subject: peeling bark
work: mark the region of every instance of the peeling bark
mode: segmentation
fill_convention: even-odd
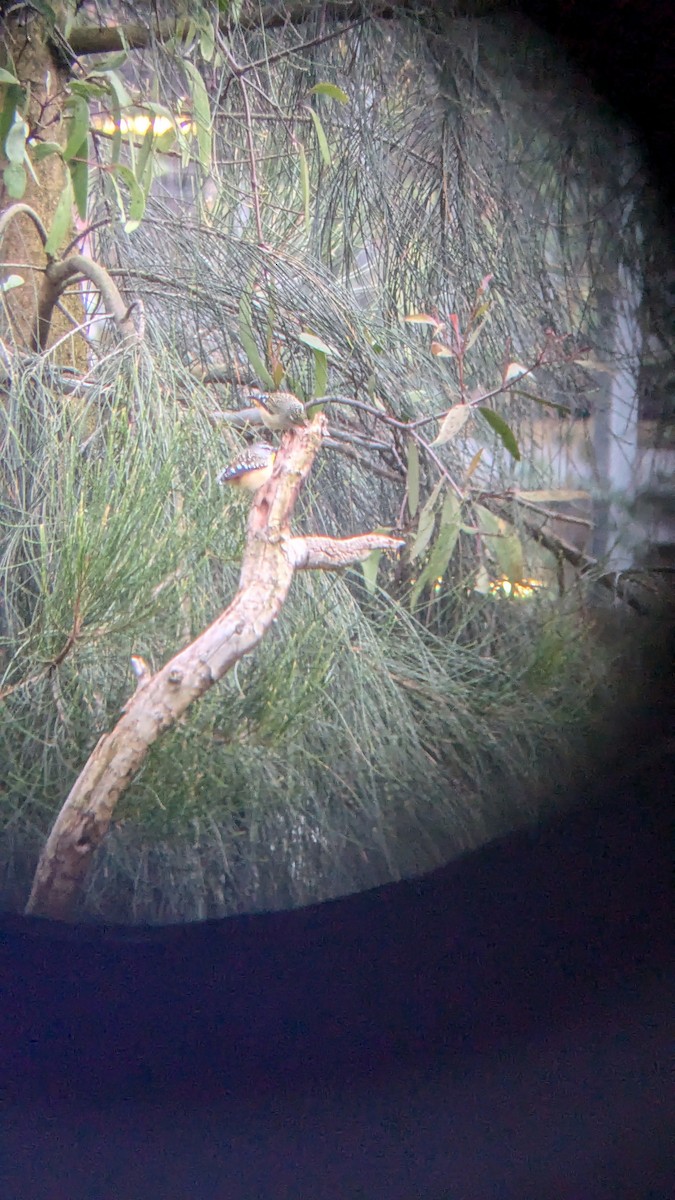
[[[374,549],[397,549],[402,542],[378,533],[343,539],[292,537],[288,527],[301,485],[307,476],[325,433],[326,421],[320,414],[307,426],[285,434],[271,480],[257,493],[249,518],[247,540],[237,594],[227,609],[193,642],[138,688],[128,702],[117,725],[100,739],[62,807],[40,857],[26,911],[60,920],[69,919],[95,852],[108,831],[115,806],[140,769],[152,744],[178,721],[187,708],[221,679],[243,655],[253,651],[282,610],[296,568],[340,568],[366,557]]]

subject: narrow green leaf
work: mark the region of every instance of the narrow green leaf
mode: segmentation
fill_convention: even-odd
[[[166,153],[171,149],[176,139],[176,132],[174,128],[170,128],[155,136],[155,148],[158,153]]]
[[[106,178],[108,185],[112,187],[120,214],[123,221],[126,221],[126,212],[123,198],[116,179],[113,172],[108,172]]]
[[[20,81],[10,72],[4,68],[0,68],[0,84],[11,84],[20,85]]]
[[[519,536],[511,523],[493,513],[481,504],[474,504],[474,510],[482,528],[482,538],[505,577],[513,583],[521,582],[524,572],[523,549]]]
[[[412,438],[407,441],[407,466],[406,489],[408,509],[411,517],[415,516],[419,507],[420,489],[420,469],[419,450],[417,444]]]
[[[323,82],[315,85],[309,89],[309,94],[324,95],[342,104],[349,103],[349,98],[346,92],[334,84]]]
[[[436,518],[435,507],[441,490],[445,483],[445,479],[440,479],[425,503],[420,513],[416,537],[412,545],[409,556],[411,562],[421,557],[429,544],[434,531]]]
[[[111,166],[115,166],[119,162],[121,151],[122,139],[121,116],[121,105],[118,93],[108,79],[114,131],[111,143]]]
[[[96,70],[91,72],[90,75],[116,70],[125,64],[128,58],[128,52],[124,50],[114,52],[98,61],[96,65]]]
[[[310,227],[310,186],[308,166],[304,146],[300,143],[298,144],[299,158],[300,176],[304,213],[305,226],[308,232]]]
[[[140,186],[133,171],[129,167],[118,163],[115,168],[115,173],[122,179],[129,191],[129,201],[128,216],[124,227],[127,234],[136,230],[141,222],[145,209],[145,195],[143,190]]]
[[[447,491],[441,512],[440,519],[439,536],[430,556],[430,565],[432,578],[440,578],[445,572],[459,537],[461,508],[459,501],[453,491]]]
[[[307,331],[304,331],[297,335],[297,340],[315,351],[318,351],[330,357],[340,357],[337,351],[317,335]]]
[[[426,565],[412,589],[410,604],[414,608],[425,586],[436,583],[445,573],[458,540],[460,529],[460,515],[461,511],[459,502],[453,492],[447,492],[441,513],[439,532]]]
[[[15,163],[10,163],[5,168],[3,172],[3,180],[9,196],[13,199],[20,200],[25,192],[27,184],[27,176],[23,165]]]
[[[383,551],[380,549],[374,551],[360,564],[363,573],[364,581],[367,592],[372,595],[376,592],[377,577],[379,566]]]
[[[106,84],[92,80],[71,80],[69,86],[72,94],[82,98],[87,102],[91,99],[99,99],[109,94],[109,90]]]
[[[437,436],[431,444],[434,445],[442,445],[446,443],[461,431],[471,413],[471,409],[469,405],[463,404],[457,404],[449,409],[444,418]]]
[[[11,274],[0,282],[0,292],[6,293],[23,285],[25,282],[24,278],[16,274]]]
[[[415,313],[403,317],[403,321],[410,324],[419,324],[433,327],[437,329],[442,328],[442,323],[432,315],[423,313]]]
[[[578,500],[590,501],[591,495],[589,491],[574,489],[538,489],[534,490],[517,490],[515,494],[517,498],[536,503],[545,503],[566,502]]]
[[[187,61],[183,64],[189,78],[194,122],[197,128],[198,155],[200,164],[205,171],[209,171],[211,166],[212,152],[212,120],[209,100],[205,84],[201,74],[191,62]]]
[[[479,321],[473,328],[467,340],[464,351],[465,354],[472,348],[483,329],[486,323],[486,318]]]
[[[106,81],[111,93],[114,97],[121,110],[131,106],[131,99],[125,85],[123,80],[116,70],[112,69],[101,72],[102,76]]]
[[[570,416],[570,411],[569,407],[555,403],[537,395],[521,390],[517,389],[511,389],[509,394],[519,396],[533,401],[538,404],[556,411],[561,415],[566,417]]]
[[[314,349],[314,377],[313,396],[318,399],[326,393],[328,385],[328,374],[327,357],[325,353],[320,350]]]
[[[20,165],[24,162],[26,141],[29,130],[28,126],[21,116],[17,113],[6,135],[4,146],[4,155],[11,164]]]
[[[89,127],[89,108],[86,100],[81,95],[72,95],[67,102],[71,114],[68,137],[63,152],[63,157],[66,162],[82,152],[82,146],[86,143]]]
[[[242,345],[251,366],[262,383],[267,387],[274,389],[274,381],[258,350],[254,334],[252,321],[250,292],[243,292],[239,307],[239,332]]]
[[[137,160],[135,172],[136,178],[140,186],[144,187],[144,177],[148,163],[151,163],[151,159],[154,143],[154,132],[152,123],[150,123],[143,138]]]
[[[39,162],[50,155],[56,153],[61,154],[62,148],[59,143],[53,142],[46,142],[42,143],[38,143],[32,150],[33,157],[36,162]]]
[[[53,220],[45,246],[45,253],[51,257],[55,257],[63,242],[71,229],[72,223],[72,213],[74,202],[73,185],[71,175],[67,172],[64,186],[55,211]]]
[[[82,220],[86,220],[88,197],[89,171],[87,156],[70,161],[69,167],[72,180],[74,197],[78,212]]]
[[[213,24],[206,14],[202,14],[200,29],[200,54],[204,61],[210,63],[213,57],[215,49],[215,41]]]
[[[506,449],[516,461],[520,461],[521,457],[518,445],[512,430],[502,417],[493,410],[483,407],[477,409],[493,430],[498,435]]]
[[[314,124],[320,151],[322,159],[327,166],[330,166],[332,160],[328,141],[323,126],[318,115],[314,110],[310,108],[310,115]]]
[[[483,447],[480,447],[473,456],[470,462],[465,475],[465,483],[467,483],[473,475],[479,464],[483,453]]]
[[[25,97],[23,90],[18,86],[8,85],[6,89],[4,100],[0,114],[0,148],[4,149],[5,141],[9,130],[12,126],[16,118],[17,108],[22,104]]]

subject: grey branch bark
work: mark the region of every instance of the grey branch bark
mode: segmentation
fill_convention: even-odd
[[[186,37],[191,24],[187,18],[161,20],[150,25],[133,23],[101,28],[90,26],[75,27],[69,31],[68,40],[71,49],[77,56],[128,49],[146,48],[152,41],[165,42],[175,37],[180,41]],[[237,22],[240,29],[261,28],[270,28],[288,23],[301,22],[311,14],[314,0],[288,0],[287,4],[262,7],[257,3],[244,4]],[[369,17],[394,9],[397,5],[389,3],[366,6],[359,2],[322,5],[325,17],[343,21],[359,17]],[[221,19],[222,31],[227,33],[227,17]]]
[[[213,424],[226,424],[233,428],[243,428],[248,425],[263,426],[263,420],[261,412],[256,408],[243,408],[245,409],[231,411],[217,410],[211,413],[211,420]]]
[[[47,232],[41,219],[32,207],[23,203],[17,203],[7,208],[0,218],[0,239],[4,234],[5,229],[14,218],[22,214],[27,216],[31,219],[37,230],[43,245],[47,242]]]
[[[315,537],[302,537],[292,538],[287,544],[286,550],[296,569],[311,569],[338,570],[365,560],[374,550],[397,551],[406,544],[403,540],[380,534],[366,534],[347,538]]]
[[[66,921],[71,915],[96,850],[108,831],[117,801],[136,776],[155,740],[174,726],[184,712],[226,674],[242,656],[253,651],[282,610],[296,569],[307,567],[337,567],[367,557],[373,548],[397,549],[402,543],[378,533],[344,539],[292,537],[289,524],[301,485],[308,474],[325,433],[326,419],[318,414],[310,424],[285,434],[270,481],[258,491],[249,516],[247,539],[238,590],[231,604],[201,635],[150,678],[143,677],[142,686],[132,695],[115,727],[99,740],[57,817],[39,861],[26,911]]]
[[[141,339],[131,314],[134,306],[126,304],[117,286],[105,268],[84,255],[76,254],[62,261],[50,263],[46,269],[40,302],[34,348],[38,350],[46,346],[54,308],[68,282],[75,277],[85,277],[99,290],[107,312],[113,320],[122,338],[131,344],[136,343]]]

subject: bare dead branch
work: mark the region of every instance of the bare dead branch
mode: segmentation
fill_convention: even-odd
[[[114,729],[100,739],[60,811],[39,860],[26,911],[66,920],[70,915],[94,853],[108,831],[116,803],[137,774],[155,740],[174,726],[189,706],[221,679],[242,656],[254,650],[281,611],[296,569],[313,568],[335,569],[366,558],[373,549],[398,550],[403,542],[379,533],[343,539],[291,537],[289,525],[299,491],[325,435],[326,419],[318,414],[310,424],[286,433],[270,480],[256,495],[249,518],[247,540],[237,594],[231,604],[196,640],[176,655],[152,677],[143,672],[142,686],[131,697]]]
[[[213,411],[210,415],[210,420],[213,425],[226,424],[232,428],[241,429],[248,425],[254,425],[259,426],[263,424],[262,416],[259,410],[254,408],[244,408],[246,409],[229,411],[219,410]]]
[[[385,535],[375,533],[343,538],[319,537],[302,537],[292,538],[287,544],[287,552],[292,559],[296,569],[311,569],[338,570],[365,560],[374,550],[397,551],[406,544],[403,540]]]

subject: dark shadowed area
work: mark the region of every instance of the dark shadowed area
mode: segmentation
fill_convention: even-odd
[[[634,731],[642,742],[641,765],[619,769],[609,782],[587,781],[594,804],[534,832],[513,835],[417,882],[405,882],[303,910],[153,930],[70,927],[14,917],[3,918],[2,1086],[5,1093],[3,1197],[83,1197],[332,1196],[668,1196],[674,1097],[672,1070],[672,902],[668,812],[674,758],[656,724],[645,723]]]
[[[286,1200],[617,1199],[667,1200],[675,1194],[673,1131],[675,1127],[673,919],[671,801],[675,758],[668,648],[663,646],[662,682],[648,681],[643,712],[617,731],[617,761],[586,781],[574,810],[534,830],[516,833],[425,877],[299,910],[164,928],[77,927],[10,915],[0,917],[0,1087],[4,1110],[0,1135],[0,1196],[5,1200]],[[565,19],[576,49],[591,31],[600,84],[621,74],[623,103],[635,98],[632,115],[658,125],[651,146],[655,160],[675,161],[665,62],[668,56],[666,13],[654,6],[617,3],[564,6]]]

